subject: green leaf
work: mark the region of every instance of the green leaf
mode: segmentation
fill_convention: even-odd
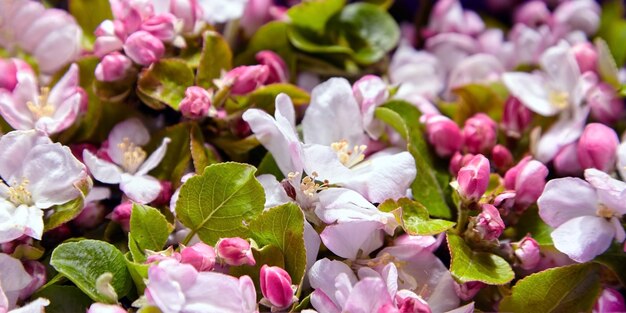
[[[123,297],[129,292],[132,285],[131,278],[127,270],[124,257],[120,251],[112,245],[103,241],[93,240],[81,240],[83,241],[64,243],[60,245],[53,251],[50,263],[57,271],[65,276],[93,300],[99,302],[108,302],[108,298],[98,292],[95,285],[97,278],[104,273],[109,272],[113,274],[113,278],[112,285],[119,297]]]
[[[619,73],[616,63],[606,42],[601,38],[596,38],[594,41],[598,54],[598,70],[602,80],[606,82],[615,88],[620,90],[621,84],[618,77]]]
[[[175,189],[188,167],[191,160],[190,139],[190,123],[180,123],[161,130],[152,136],[151,142],[146,147],[147,151],[154,151],[157,147],[161,145],[163,138],[167,137],[171,140],[168,145],[166,153],[162,160],[157,167],[150,172],[151,175],[159,179],[171,181]]]
[[[553,229],[542,220],[538,213],[537,207],[533,206],[528,209],[520,216],[519,221],[515,226],[516,234],[516,239],[520,240],[529,233],[535,241],[536,240],[539,245],[552,245],[551,231],[552,233]]]
[[[604,253],[596,257],[596,258],[592,261],[603,265],[612,271],[616,276],[619,280],[622,286],[626,286],[626,253],[624,253],[622,245],[614,244],[611,248]]]
[[[44,232],[55,228],[71,220],[79,215],[84,205],[84,201],[82,197],[78,198],[61,205],[54,206],[53,213],[44,219]]]
[[[86,312],[88,308],[92,303],[93,301],[79,289],[73,286],[55,285],[51,285],[35,293],[30,299],[44,298],[50,300],[50,304],[45,309],[45,313],[56,313],[79,312]]]
[[[278,247],[282,252],[284,256],[285,269],[290,275],[294,284],[299,285],[303,278],[306,265],[306,252],[304,244],[304,216],[300,208],[294,203],[290,202],[270,209],[264,212],[255,219],[251,221],[249,227],[252,237],[260,246],[271,245]]]
[[[280,55],[286,63],[291,72],[291,77],[295,77],[296,61],[296,57],[295,52],[289,41],[288,34],[288,29],[290,26],[284,22],[278,21],[273,21],[264,25],[256,31],[252,38],[251,38],[245,51],[237,56],[235,60],[235,65],[256,64],[255,56],[257,52],[264,50],[270,50]]]
[[[267,152],[259,164],[257,174],[259,175],[266,174],[270,174],[276,177],[277,180],[280,181],[284,178],[284,176],[270,152]]]
[[[125,258],[126,266],[131,278],[135,285],[139,294],[143,294],[146,287],[145,281],[148,277],[148,271],[150,264],[139,263],[129,260],[128,253]]]
[[[585,263],[562,267],[552,268],[526,277],[517,282],[512,289],[512,294],[504,298],[500,304],[499,310],[510,312],[590,312],[600,291],[600,273],[598,265],[591,263]]]
[[[278,95],[282,93],[288,94],[295,106],[309,103],[310,97],[306,91],[294,85],[283,83],[277,83],[264,86],[257,89],[238,100],[238,104],[236,108],[228,108],[230,109],[243,110],[250,107],[254,107],[262,109],[270,113],[274,113],[275,100]]]
[[[450,270],[452,275],[458,282],[463,283],[474,281],[479,281],[487,284],[496,285],[502,285],[511,281],[516,276],[508,262],[501,257],[490,253],[472,251],[462,238],[452,233],[447,234],[449,248],[451,256],[451,263]]]
[[[433,153],[430,149],[424,138],[422,126],[419,122],[420,114],[419,110],[409,103],[402,101],[390,101],[383,106],[376,108],[375,116],[395,129],[407,142],[408,151],[411,153],[415,160],[417,169],[417,176],[411,186],[413,198],[423,204],[429,211],[430,215],[448,219],[452,218],[452,213],[446,202],[446,195],[451,193],[449,185],[450,177],[445,166],[435,164]]]
[[[221,75],[222,70],[230,70],[232,67],[232,53],[226,40],[218,33],[214,31],[206,31],[203,35],[203,40],[204,42],[201,54],[196,80],[196,84],[205,88],[214,87],[213,80],[219,78]]]
[[[253,266],[245,265],[230,267],[229,274],[238,277],[245,275],[248,275],[255,283],[257,294],[259,298],[263,297],[260,286],[260,270],[263,265],[273,266],[277,266],[281,268],[285,268],[285,261],[283,253],[281,249],[273,245],[266,245],[260,249],[252,247],[252,251],[256,264]]]
[[[112,20],[113,16],[111,10],[111,6],[108,0],[69,0],[69,11],[74,17],[83,30],[83,36],[88,37],[91,41],[95,40],[94,32],[101,22],[108,19]]]
[[[391,212],[395,214],[398,221],[405,231],[406,232],[411,235],[435,235],[443,232],[455,226],[456,223],[450,221],[438,219],[430,219],[428,211],[423,205],[418,202],[405,198],[401,198],[396,201],[389,199],[379,205],[379,210],[386,212]]]
[[[191,229],[189,237],[197,233],[201,240],[210,245],[214,245],[220,238],[229,237],[247,237],[248,231],[245,225],[257,216],[264,209],[265,197],[264,189],[254,176],[256,169],[251,165],[230,162],[211,165],[205,168],[203,174],[188,179],[181,188],[176,207],[176,214],[182,224]]]
[[[457,123],[462,124],[467,119],[477,113],[485,113],[496,121],[501,120],[505,102],[508,96],[508,92],[505,86],[500,83],[495,83],[490,85],[474,84],[466,85],[452,90],[459,98],[456,109],[454,119]]]
[[[155,109],[162,109],[166,104],[177,111],[180,103],[184,98],[187,87],[194,85],[194,75],[192,70],[184,61],[177,59],[163,59],[153,64],[148,68],[143,70],[140,75],[137,88],[137,94],[145,103]]]
[[[610,1],[605,1],[602,6],[600,24],[597,34],[598,38],[602,38],[606,42],[611,54],[615,56],[615,60],[618,66],[621,67],[626,59],[626,47],[622,44],[626,38],[626,22],[623,18],[624,14],[624,4],[619,0],[614,0]],[[602,59],[599,58],[600,63],[602,63]],[[603,67],[599,63],[600,68]]]
[[[400,37],[400,31],[397,24],[391,15],[381,8],[373,4],[367,3],[352,3],[344,8],[338,16],[339,29],[341,34],[348,43],[354,52],[353,57],[358,63],[367,64],[371,64],[376,62],[383,58],[386,54],[397,45]]]
[[[326,24],[331,17],[339,12],[345,3],[345,0],[313,0],[311,1],[304,1],[292,7],[287,11],[287,15],[290,19],[292,25],[302,28],[310,30],[316,33],[322,34],[325,30]]]
[[[213,149],[205,143],[204,137],[200,128],[195,122],[194,124],[191,124],[190,141],[190,151],[193,164],[196,173],[201,174],[205,167],[219,162],[220,158],[215,149]]]
[[[142,252],[146,250],[158,251],[162,250],[167,240],[169,235],[173,229],[172,225],[168,223],[164,215],[155,208],[145,205],[134,203],[132,209],[130,221],[130,232],[137,243]]]

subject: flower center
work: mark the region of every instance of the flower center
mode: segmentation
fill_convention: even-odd
[[[555,107],[561,110],[566,109],[569,105],[569,95],[567,92],[559,91],[552,91],[549,95],[549,102]]]
[[[125,137],[122,142],[118,144],[118,148],[122,151],[123,155],[122,167],[129,173],[135,173],[141,164],[145,161],[147,154],[142,148],[131,142],[129,138]]]
[[[18,206],[23,204],[26,205],[32,205],[32,195],[27,189],[29,182],[28,178],[23,178],[21,182],[18,185],[16,181],[11,188],[10,186],[8,192],[10,202]]]
[[[597,209],[596,214],[601,217],[609,219],[613,217],[618,216],[618,214],[608,207],[602,204],[599,204]]]
[[[332,143],[331,147],[336,153],[338,157],[340,162],[347,167],[350,168],[363,161],[365,157],[364,152],[368,147],[365,145],[356,145],[351,148],[346,140],[341,141]]]
[[[300,189],[306,196],[311,197],[318,193],[317,192],[327,188],[328,182],[326,181],[321,184],[316,181],[318,175],[315,171],[309,176],[305,176],[300,183]],[[300,173],[292,173],[294,172],[288,174],[288,179],[293,181],[293,179]]]
[[[49,87],[42,87],[40,94],[37,98],[36,104],[31,101],[26,102],[27,107],[32,114],[35,118],[39,119],[43,117],[49,117],[53,115],[55,110],[54,106],[53,106],[48,103],[48,99],[50,91]]]

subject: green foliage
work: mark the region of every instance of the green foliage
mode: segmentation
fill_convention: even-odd
[[[193,234],[197,233],[201,240],[212,246],[221,238],[228,237],[247,237],[249,232],[245,226],[263,210],[265,201],[264,189],[254,176],[256,169],[250,165],[231,162],[227,162],[207,166],[202,174],[188,179],[181,188],[176,207],[177,216],[183,225],[190,228],[191,232],[185,243],[190,239]]]
[[[606,1],[602,7],[602,12],[599,29],[597,33],[598,37],[605,40],[612,55],[613,55],[618,66],[621,67],[626,60],[626,48],[623,44],[626,39],[626,20],[623,19],[624,13],[624,5],[622,1],[618,0],[614,0],[610,1]]]
[[[288,94],[295,106],[309,103],[310,97],[306,91],[294,85],[283,83],[277,83],[260,87],[248,94],[239,98],[236,107],[227,107],[227,109],[240,111],[252,107],[260,108],[271,114],[275,111],[275,100],[278,95],[282,93]]]
[[[500,83],[495,83],[490,85],[476,84],[471,84],[452,90],[459,98],[455,112],[454,119],[458,124],[462,124],[467,119],[477,113],[484,113],[488,115],[496,121],[501,120],[505,102],[508,96],[508,92],[504,85]]]
[[[96,285],[96,280],[103,274],[108,272],[113,274],[113,281],[111,283],[119,297],[125,296],[130,290],[132,282],[130,275],[127,270],[124,257],[120,251],[112,245],[103,241],[93,240],[80,240],[82,241],[64,243],[60,245],[53,251],[50,263],[57,271],[65,276],[93,300],[99,302],[110,303],[111,299],[97,290]]]
[[[326,24],[330,18],[339,12],[345,4],[345,0],[315,0],[313,1],[304,1],[290,8],[287,13],[293,25],[299,28],[306,29],[319,34],[325,33]]]
[[[161,163],[149,173],[159,179],[163,179],[172,182],[174,189],[178,186],[181,179],[190,163],[191,159],[190,137],[191,127],[191,123],[180,123],[175,125],[165,128],[153,135],[150,142],[147,146],[147,151],[154,151],[157,147],[161,145],[163,138],[167,137],[171,140],[168,145],[166,153]]]
[[[226,71],[232,69],[232,60],[233,56],[230,47],[224,38],[218,33],[214,31],[206,31],[203,35],[203,45],[196,77],[196,85],[201,86],[205,88],[214,87],[213,80],[219,78],[222,71]]]
[[[44,218],[44,232],[55,228],[73,219],[82,211],[84,204],[84,199],[89,192],[93,184],[91,178],[87,178],[76,185],[80,192],[81,193],[79,197],[66,203],[52,207],[51,214]]]
[[[479,281],[487,284],[496,285],[502,285],[511,281],[516,276],[508,262],[501,257],[491,253],[473,251],[465,242],[461,237],[455,234],[449,233],[447,235],[451,259],[450,271],[452,275],[458,282],[463,283],[474,281]]]
[[[600,291],[599,265],[591,263],[585,263],[549,269],[526,277],[517,282],[512,290],[512,294],[504,298],[499,307],[500,311],[517,312],[590,312]]]
[[[113,19],[110,4],[108,0],[69,0],[69,11],[74,17],[83,30],[83,36],[88,38],[91,43],[95,40],[94,32],[101,22],[108,19]]]
[[[167,240],[169,235],[173,229],[172,225],[168,223],[164,215],[156,209],[147,205],[133,204],[130,222],[130,233],[138,245],[142,252],[146,250],[158,251],[162,250]]]
[[[435,163],[435,158],[424,137],[423,128],[419,121],[420,115],[419,110],[409,103],[403,101],[393,100],[376,109],[375,116],[395,129],[407,142],[409,151],[415,159],[417,171],[417,176],[411,186],[413,198],[423,204],[429,211],[430,215],[448,219],[452,217],[452,213],[446,202],[447,197],[450,193],[449,181],[450,177],[445,167]]]
[[[542,220],[538,213],[537,207],[533,206],[525,211],[521,216],[518,223],[515,226],[516,234],[515,238],[519,240],[528,234],[531,234],[533,239],[537,241],[539,245],[552,245],[552,239],[550,235],[553,229]]]
[[[194,85],[194,74],[191,68],[181,59],[162,59],[143,70],[140,74],[137,87],[137,93],[141,100],[154,109],[162,109],[166,105],[177,110],[181,101],[184,99],[187,87]]]
[[[594,262],[601,264],[613,272],[619,281],[623,285],[621,286],[626,286],[626,253],[624,253],[622,245],[614,243],[612,247],[604,253],[596,257],[593,261]]]
[[[379,205],[379,210],[386,212],[393,212],[398,222],[409,235],[420,235],[424,236],[429,235],[436,235],[454,227],[456,223],[450,221],[438,219],[430,219],[428,211],[423,205],[418,202],[405,198],[401,198],[396,201],[392,199],[389,199]]]
[[[86,312],[93,301],[76,287],[72,286],[56,285],[51,285],[35,293],[30,299],[44,298],[50,300],[50,304],[45,309],[45,313],[56,313],[79,312]]]

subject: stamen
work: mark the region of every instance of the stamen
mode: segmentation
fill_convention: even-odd
[[[569,105],[569,95],[567,92],[559,91],[554,91],[549,94],[549,102],[555,107],[562,110],[563,109],[567,108]]]
[[[14,182],[13,186],[9,188],[8,192],[9,196],[9,200],[16,205],[20,205],[23,204],[28,205],[32,204],[32,195],[27,189],[29,182],[28,178],[23,178],[20,184],[17,184],[17,182]]]
[[[118,144],[118,148],[122,151],[123,155],[123,161],[122,166],[127,172],[131,173],[135,173],[141,164],[145,161],[147,154],[142,148],[131,142],[129,138],[125,137],[122,142]]]
[[[345,139],[341,141],[332,143],[331,148],[336,152],[340,162],[347,167],[350,168],[363,161],[365,157],[364,153],[367,148],[367,145],[355,145],[351,150],[348,143]]]
[[[606,206],[602,204],[599,204],[596,213],[598,216],[609,219],[615,216],[618,216],[618,214],[611,209]]]
[[[55,110],[54,106],[48,103],[48,99],[50,92],[49,87],[42,87],[40,94],[37,98],[36,104],[31,101],[26,102],[27,107],[32,114],[35,118],[39,119],[43,117],[49,117],[53,115]]]

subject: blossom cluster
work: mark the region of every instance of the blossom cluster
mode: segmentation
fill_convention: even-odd
[[[626,24],[622,1],[565,0],[555,1],[394,1],[296,0],[63,0],[59,1],[1,0],[0,13],[0,312],[177,313],[216,312],[422,313],[439,312],[625,312],[626,204],[626,49],[621,41]]]

